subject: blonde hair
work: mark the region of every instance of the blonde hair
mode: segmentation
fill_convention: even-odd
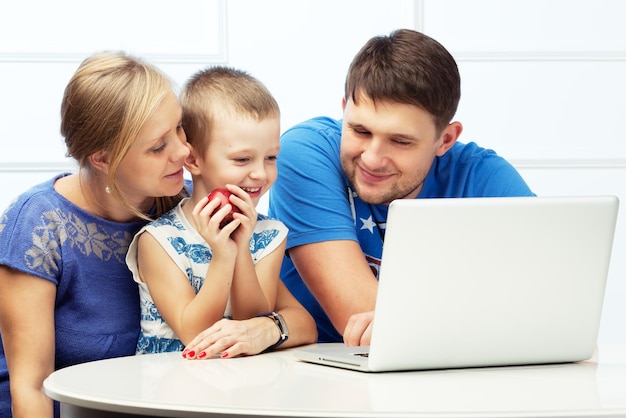
[[[143,126],[167,94],[173,90],[174,86],[171,80],[160,70],[136,57],[120,52],[106,52],[96,53],[83,61],[66,87],[61,107],[61,133],[65,139],[67,155],[75,159],[81,168],[89,168],[89,156],[103,150],[110,153],[110,169],[108,175],[108,185],[112,195],[140,218],[150,218],[131,205],[121,192],[115,179],[116,171]],[[172,197],[156,197],[157,216],[167,211],[182,198],[182,194]]]
[[[244,71],[232,68],[220,66],[216,66],[199,71],[190,78],[185,85],[180,96],[180,100],[183,111],[183,124],[188,142],[198,150],[207,149],[211,128],[217,118],[228,113],[251,117],[258,121],[262,120],[268,117],[280,117],[279,106],[270,92],[261,82]]]

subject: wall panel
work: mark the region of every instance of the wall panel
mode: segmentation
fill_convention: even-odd
[[[533,189],[540,195],[616,194],[626,207],[626,135],[620,125],[626,113],[626,27],[622,21],[626,13],[626,3],[619,0],[470,0],[347,0],[338,2],[330,0],[182,0],[174,3],[163,0],[112,0],[104,4],[74,0],[25,0],[0,3],[0,70],[1,78],[0,117],[3,129],[0,138],[0,207],[5,207],[16,194],[60,171],[75,169],[73,163],[64,156],[65,149],[59,133],[59,108],[63,89],[81,59],[99,49],[125,49],[153,61],[180,84],[201,67],[217,63],[241,67],[263,81],[275,95],[281,107],[282,131],[305,118],[321,115],[340,117],[344,77],[351,58],[368,38],[403,26],[422,30],[444,44],[458,60],[462,78],[462,99],[456,118],[465,125],[462,141],[475,141],[496,150],[518,167]],[[626,330],[622,323],[626,315],[626,261],[621,260],[626,248],[626,209],[621,209],[602,325],[601,341],[626,343]],[[260,212],[265,211],[266,201],[261,201]]]
[[[109,0],[105,3],[90,4],[80,0],[56,0],[52,2],[38,0],[4,1],[0,7],[4,19],[0,28],[0,60],[42,62],[79,61],[96,50],[107,49],[122,49],[132,52],[137,52],[150,59],[158,61],[224,62],[226,58],[225,17],[225,0],[180,0],[174,3],[164,0]]]
[[[465,127],[461,140],[475,142],[494,149],[513,163],[538,195],[589,195],[608,194],[617,195],[623,204],[620,210],[606,295],[600,338],[601,342],[626,342],[626,330],[623,325],[626,312],[623,302],[626,297],[626,220],[626,134],[621,126],[626,110],[626,83],[623,76],[626,72],[626,28],[621,21],[626,12],[626,3],[615,0],[588,1],[584,0],[520,1],[474,0],[422,0],[419,9],[423,30],[446,46],[457,59],[462,79],[462,98],[456,117]]]

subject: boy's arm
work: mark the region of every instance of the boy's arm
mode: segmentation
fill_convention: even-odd
[[[201,290],[196,294],[187,277],[168,255],[156,238],[149,233],[144,232],[139,236],[137,257],[139,273],[142,281],[147,285],[151,296],[159,311],[167,323],[182,342],[186,344],[201,331],[209,327],[223,317],[230,290],[233,275],[235,252],[214,253]]]
[[[266,312],[274,310],[274,306],[276,301],[277,285],[280,275],[281,266],[287,240],[283,240],[280,245],[269,254],[255,264],[253,263],[252,258],[248,249],[239,251],[231,288],[230,302],[233,319],[247,319]]]
[[[266,312],[273,310],[276,298],[276,288],[280,275],[280,269],[282,262],[282,257],[285,251],[286,239],[283,239],[279,246],[255,264],[251,254],[251,242],[258,220],[258,215],[254,204],[249,195],[237,186],[227,185],[227,189],[231,192],[230,203],[239,208],[241,213],[234,214],[234,218],[240,222],[239,226],[232,232],[230,236],[237,246],[237,254],[230,297],[230,306],[233,319],[247,319]]]

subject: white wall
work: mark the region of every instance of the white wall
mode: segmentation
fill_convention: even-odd
[[[244,68],[265,82],[281,104],[283,130],[301,120],[318,115],[339,116],[345,71],[353,55],[368,38],[402,26],[419,29],[441,41],[458,60],[462,78],[462,101],[456,118],[466,126],[462,139],[493,148],[516,165],[538,195],[616,194],[626,203],[626,142],[621,123],[626,112],[626,28],[620,18],[626,14],[626,3],[616,0],[513,0],[504,2],[496,0],[313,0],[181,0],[174,5],[164,0],[110,0],[105,8],[89,9],[79,0],[32,0],[28,2],[3,2],[0,6],[4,26],[0,26],[0,68],[2,91],[0,98],[0,189],[0,208],[23,189],[64,169],[73,169],[73,164],[64,157],[64,145],[58,133],[60,99],[64,86],[82,58],[99,49],[126,49],[152,60],[182,84],[193,72],[214,62]],[[605,302],[600,341],[626,343],[626,286],[625,277],[626,224],[621,210]]]

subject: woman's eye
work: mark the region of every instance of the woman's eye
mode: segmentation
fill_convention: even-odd
[[[159,153],[163,151],[166,147],[166,145],[165,143],[155,148],[151,149],[151,152],[155,153]]]

